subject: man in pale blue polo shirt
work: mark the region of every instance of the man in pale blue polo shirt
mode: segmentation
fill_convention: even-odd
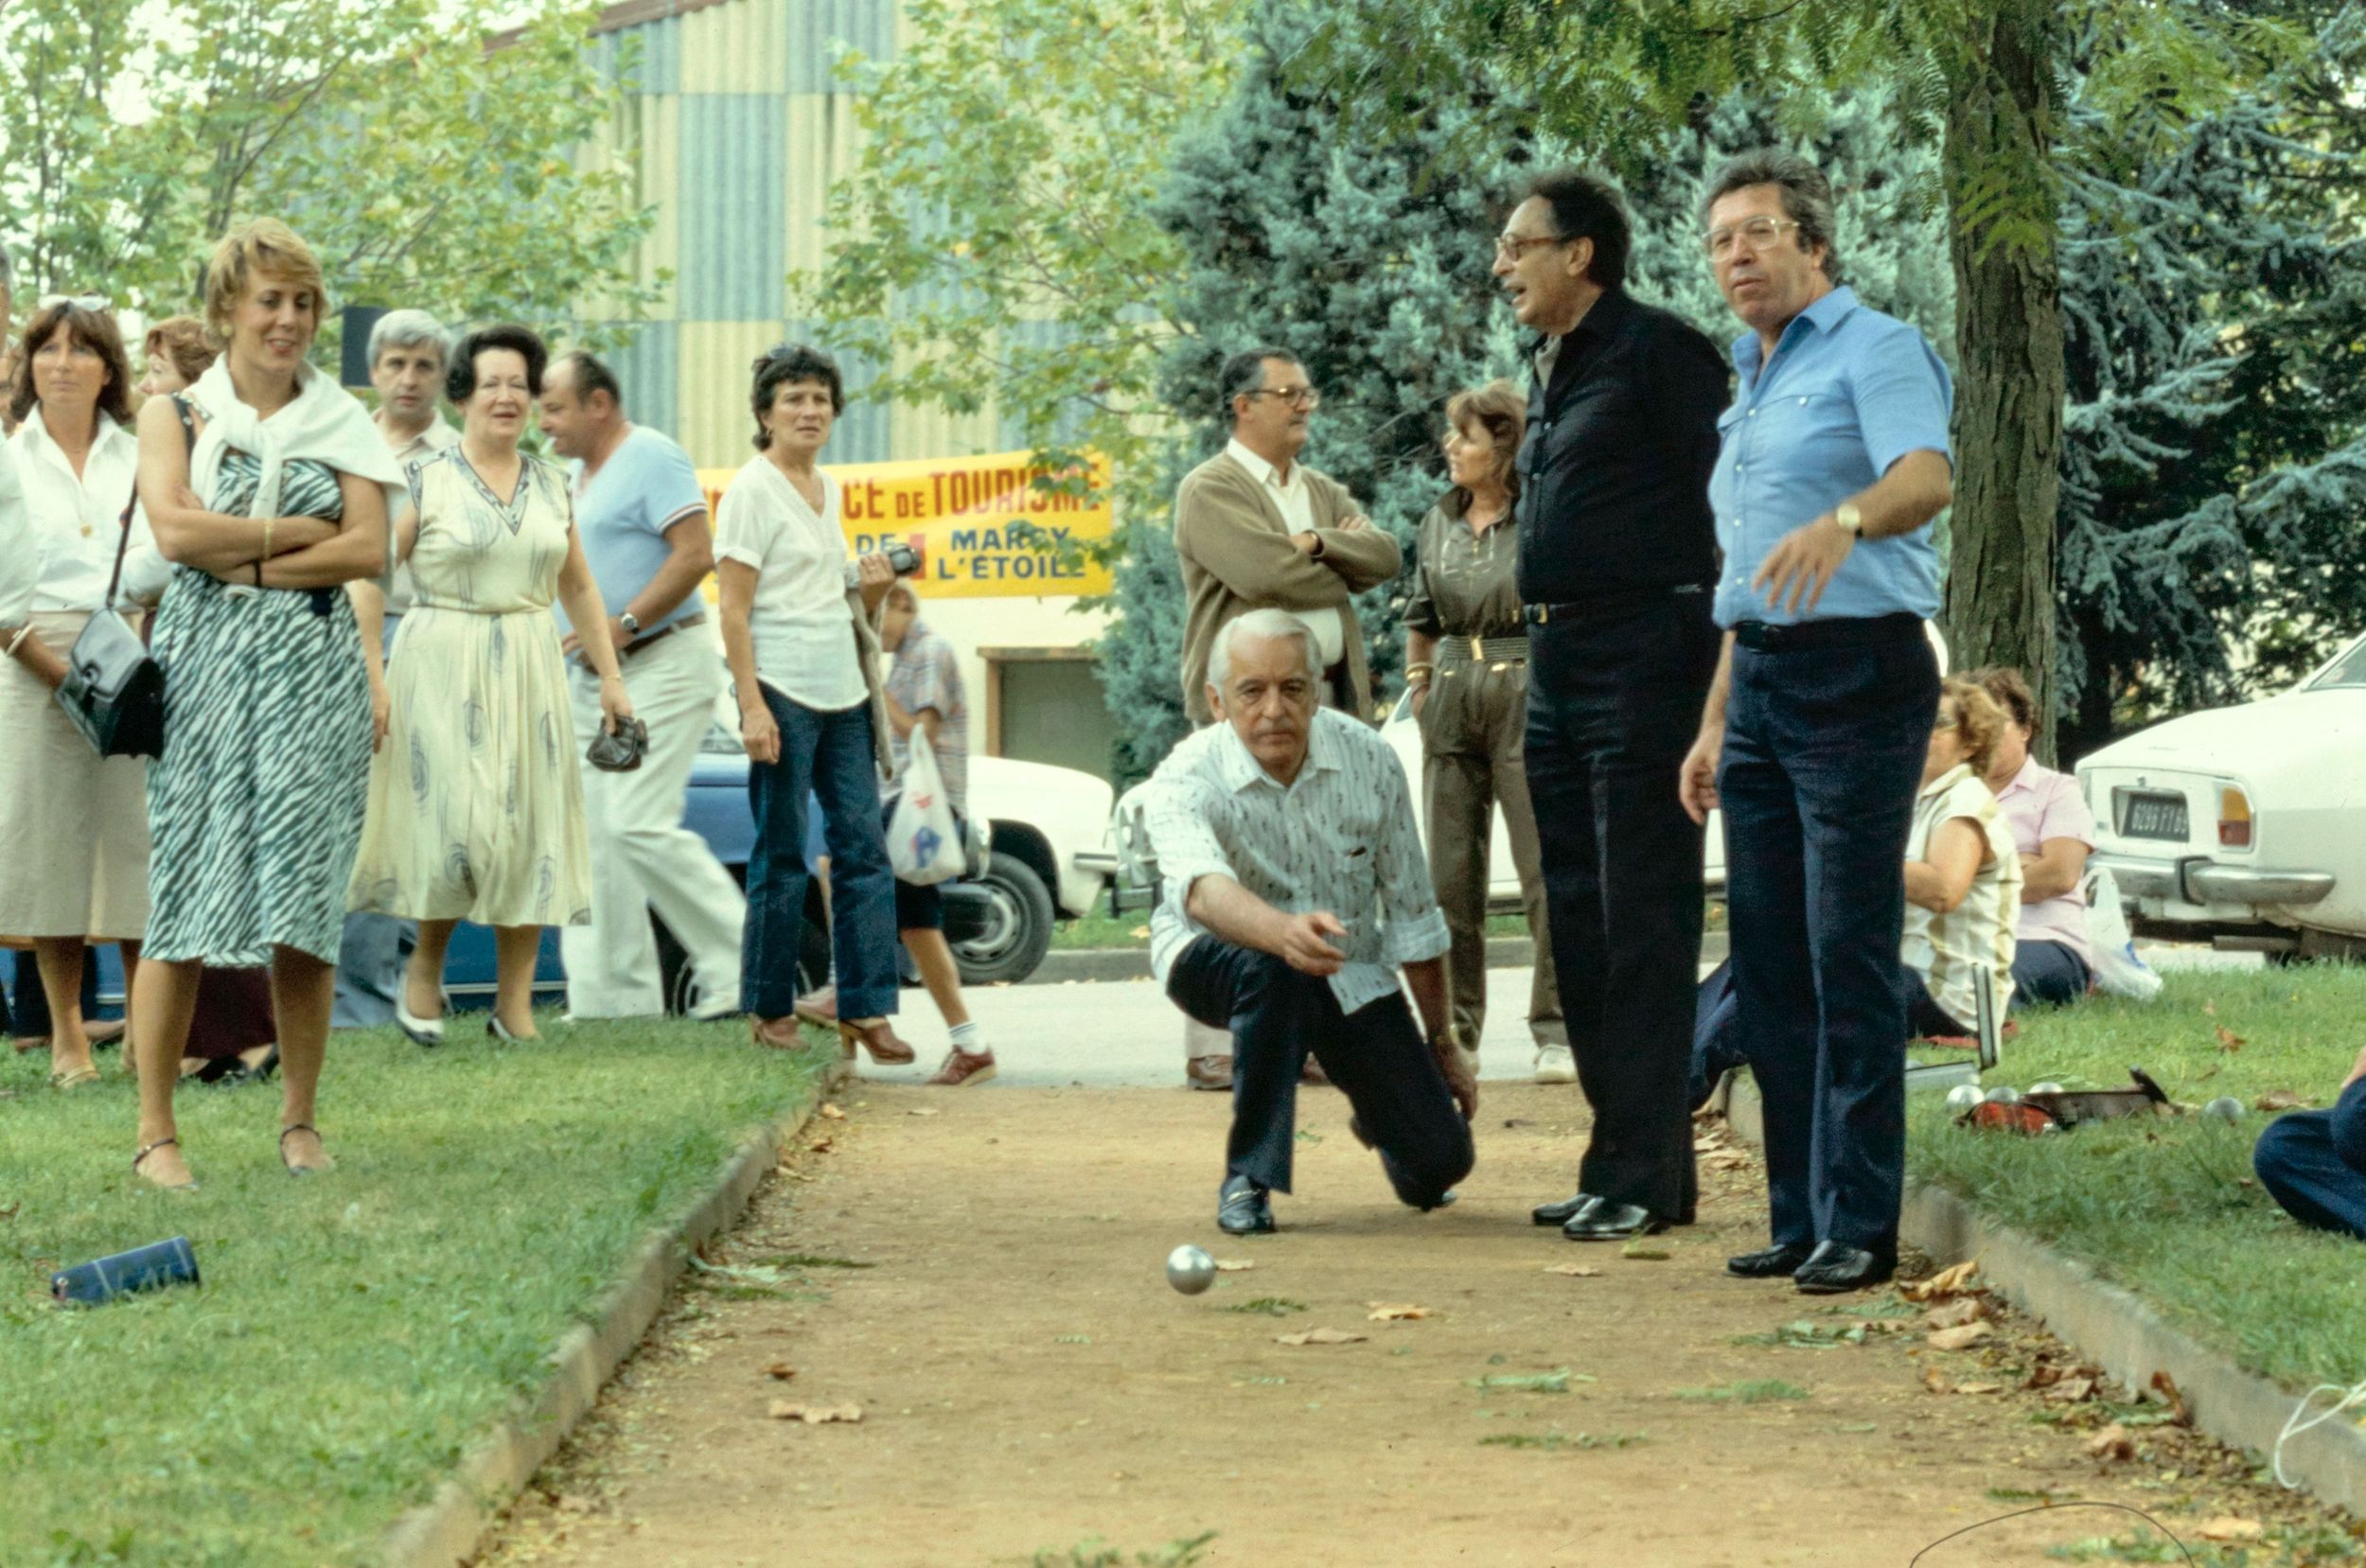
[[[653,1015],[673,1003],[704,1019],[737,1012],[746,898],[701,838],[682,826],[686,788],[726,677],[700,588],[715,565],[706,498],[690,459],[674,440],[627,420],[616,378],[599,359],[577,350],[549,366],[538,410],[539,425],[559,456],[573,459],[575,519],[586,559],[601,591],[635,714],[648,727],[649,749],[640,768],[621,773],[581,767],[592,874],[592,925],[561,931],[570,1013],[579,1018]],[[652,908],[683,949],[693,985],[686,996],[664,996],[650,918]],[[579,758],[600,725],[596,679],[578,662],[574,668],[574,723]]]
[[[1898,960],[1904,909],[1901,867],[1929,734],[1938,709],[1939,673],[1923,627],[1941,604],[1931,521],[1951,498],[1950,376],[1917,329],[1866,307],[1838,282],[1829,185],[1810,163],[1787,152],[1737,158],[1713,180],[1703,206],[1705,250],[1721,290],[1748,330],[1733,344],[1738,396],[1722,416],[1709,496],[1723,556],[1714,616],[1726,632],[1720,669],[1682,778],[1686,805],[1697,817],[1723,805],[1734,984],[1763,1102],[1773,1246],[1728,1261],[1740,1277],[1792,1277],[1804,1293],[1832,1293],[1880,1283],[1894,1273],[1903,1170],[1905,1013]]]

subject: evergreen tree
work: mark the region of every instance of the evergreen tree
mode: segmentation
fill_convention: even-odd
[[[1159,379],[1162,399],[1186,430],[1169,459],[1173,480],[1223,447],[1228,428],[1215,387],[1223,360],[1245,348],[1273,344],[1299,356],[1323,396],[1302,460],[1349,486],[1373,520],[1409,547],[1421,519],[1445,489],[1439,442],[1448,396],[1516,370],[1515,326],[1491,274],[1492,243],[1528,148],[1520,144],[1473,151],[1485,87],[1469,75],[1461,94],[1428,95],[1401,130],[1383,135],[1368,120],[1349,129],[1335,96],[1290,78],[1289,62],[1316,24],[1312,9],[1289,8],[1264,15],[1247,27],[1247,63],[1224,113],[1180,145],[1154,214],[1187,254],[1171,312],[1187,329],[1167,352]],[[1126,732],[1119,772],[1140,773],[1186,731],[1179,686],[1182,592],[1166,516],[1132,520],[1116,586],[1123,620],[1102,643],[1104,685]],[[1380,691],[1390,690],[1402,662],[1401,606],[1408,585],[1404,578],[1360,596],[1355,606]]]

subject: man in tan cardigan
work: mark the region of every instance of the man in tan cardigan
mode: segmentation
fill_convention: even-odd
[[[1251,610],[1273,607],[1308,625],[1323,669],[1324,703],[1367,721],[1374,715],[1371,681],[1351,596],[1395,577],[1403,562],[1392,536],[1372,526],[1344,485],[1298,463],[1318,398],[1303,366],[1285,349],[1261,347],[1230,358],[1220,374],[1220,394],[1233,432],[1225,450],[1188,474],[1177,490],[1174,536],[1188,602],[1181,680],[1187,712],[1196,725],[1213,720],[1206,692],[1210,654],[1220,628]],[[1231,1084],[1230,1035],[1186,1023],[1187,1083],[1200,1089],[1227,1090]]]
[[[1188,600],[1182,680],[1187,711],[1195,724],[1212,719],[1205,694],[1208,661],[1217,629],[1250,609],[1277,607],[1297,616],[1314,630],[1333,705],[1368,721],[1373,715],[1371,681],[1351,596],[1394,578],[1402,564],[1401,550],[1391,535],[1372,527],[1344,485],[1297,462],[1317,397],[1303,367],[1284,350],[1261,349],[1236,356],[1223,368],[1222,392],[1233,431],[1226,450],[1195,468],[1179,485],[1174,536]]]

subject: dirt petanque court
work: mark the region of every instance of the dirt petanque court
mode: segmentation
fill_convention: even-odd
[[[1923,1302],[1894,1289],[1831,1299],[1724,1277],[1722,1260],[1763,1235],[1757,1160],[1705,1125],[1701,1224],[1635,1248],[1579,1246],[1527,1224],[1527,1207],[1569,1189],[1584,1103],[1575,1089],[1485,1084],[1478,1164],[1456,1207],[1425,1216],[1397,1207],[1333,1090],[1302,1091],[1297,1196],[1276,1198],[1280,1235],[1230,1241],[1212,1226],[1227,1102],[1180,1090],[985,1087],[961,1093],[854,1082],[812,1123],[740,1227],[698,1262],[646,1346],[513,1514],[482,1562],[624,1568],[791,1563],[872,1568],[1008,1564],[1614,1565],[1617,1568],[2040,1563],[2052,1560],[2183,1560],[2132,1508],[2151,1515],[2206,1562],[2300,1563],[2356,1542],[2339,1514],[2251,1480],[2252,1465],[2183,1428],[2174,1404],[2101,1383],[2067,1350],[1967,1282]],[[1169,1289],[1162,1260],[1183,1241],[1241,1264],[1197,1298]]]

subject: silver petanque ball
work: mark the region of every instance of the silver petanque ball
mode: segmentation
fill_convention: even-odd
[[[2021,1098],[2020,1092],[2010,1085],[1999,1085],[1988,1090],[1984,1098],[1989,1102],[2007,1104],[2018,1103]]]
[[[2032,1095],[2048,1094],[2059,1094],[2063,1092],[2063,1087],[2060,1084],[2050,1081],[2034,1084],[2027,1092]]]
[[[2227,1121],[2240,1120],[2244,1113],[2244,1106],[2240,1101],[2232,1097],[2220,1096],[2211,1100],[2202,1107],[2202,1115],[2206,1118]]]
[[[2041,1136],[2058,1135],[2063,1129],[2059,1123],[2051,1119],[2047,1119],[2039,1126],[2038,1133]]]
[[[1983,1097],[1981,1090],[1974,1084],[1965,1084],[1956,1085],[1948,1092],[1945,1103],[1951,1111],[1964,1112],[1982,1102]]]
[[[1189,1295],[1194,1295],[1209,1290],[1217,1273],[1213,1260],[1206,1251],[1195,1245],[1185,1244],[1174,1247],[1166,1260],[1165,1269],[1168,1281],[1176,1292]]]

